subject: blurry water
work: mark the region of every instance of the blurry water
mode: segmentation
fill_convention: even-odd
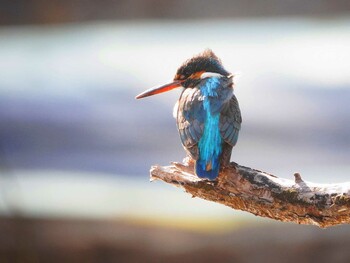
[[[194,202],[177,190],[171,191],[167,185],[147,184],[149,166],[156,163],[165,165],[172,161],[181,161],[184,155],[171,113],[179,91],[140,101],[133,100],[135,95],[151,86],[165,82],[173,77],[178,66],[186,59],[208,47],[212,48],[222,60],[226,68],[241,75],[235,90],[243,113],[243,127],[232,157],[236,162],[288,178],[298,170],[306,180],[321,182],[339,182],[348,180],[350,148],[350,74],[350,19],[325,20],[280,19],[248,21],[154,22],[87,24],[50,27],[9,27],[0,29],[0,165],[19,178],[19,192],[26,197],[16,201],[22,211],[35,214],[49,214],[118,216],[130,214],[164,214],[168,202],[174,202],[172,213],[193,216],[209,215],[215,210],[217,216],[235,213],[226,208],[202,201],[197,210],[193,211]],[[114,185],[107,191],[97,187],[94,195],[79,184],[72,183],[78,174],[89,182],[94,182],[94,178],[100,178],[99,184]],[[142,204],[121,208],[119,200],[126,197],[131,200],[144,200]],[[89,201],[88,210],[81,205],[88,196],[96,196],[95,202]],[[131,179],[112,179],[104,180],[106,174]],[[48,189],[52,189],[54,200],[41,197],[48,196]]]

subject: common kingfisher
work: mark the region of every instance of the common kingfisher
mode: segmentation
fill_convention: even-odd
[[[181,141],[188,156],[194,160],[195,174],[200,178],[214,180],[218,177],[220,168],[228,165],[230,161],[232,149],[237,142],[242,120],[240,109],[237,99],[233,92],[234,85],[233,80],[233,74],[229,73],[223,66],[219,58],[209,48],[202,53],[193,57],[182,64],[178,69],[172,82],[165,85],[147,90],[135,97],[138,99],[168,91],[179,87],[183,88],[181,95],[174,108],[174,112]]]

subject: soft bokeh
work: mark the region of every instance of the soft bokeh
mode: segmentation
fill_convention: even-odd
[[[281,177],[292,179],[294,172],[300,172],[305,180],[323,183],[348,181],[350,148],[350,19],[343,10],[329,16],[252,16],[248,14],[239,18],[217,15],[208,19],[189,19],[95,20],[71,23],[36,24],[4,25],[0,28],[0,210],[2,217],[0,225],[8,234],[0,243],[4,262],[51,262],[51,255],[59,262],[109,262],[116,259],[122,262],[140,262],[134,251],[146,262],[159,261],[177,262],[185,258],[207,262],[228,262],[259,262],[257,254],[262,255],[260,262],[281,262],[284,257],[282,252],[272,253],[266,243],[284,250],[292,246],[289,257],[292,261],[307,262],[312,258],[337,262],[349,262],[350,256],[345,245],[350,246],[347,238],[350,228],[346,226],[322,230],[309,226],[297,226],[261,218],[209,202],[193,198],[179,190],[159,182],[149,183],[149,169],[152,164],[166,165],[173,161],[182,161],[184,154],[172,115],[172,108],[180,94],[180,90],[138,101],[133,98],[143,90],[170,80],[182,62],[207,48],[211,48],[222,60],[226,68],[239,76],[235,91],[241,105],[243,124],[239,141],[232,154],[232,160],[241,164],[269,172]],[[246,257],[250,246],[257,250],[256,254]],[[326,246],[326,243],[336,241],[344,246]],[[65,251],[59,258],[53,251]]]

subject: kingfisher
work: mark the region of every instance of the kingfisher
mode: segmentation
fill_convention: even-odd
[[[144,98],[153,95],[168,91],[177,88],[182,87],[181,95],[174,108],[174,115],[182,144],[187,154],[194,162],[194,172],[199,178],[211,180],[215,180],[218,176],[221,169],[229,164],[233,147],[237,142],[242,120],[241,114],[237,98],[234,94],[234,90],[233,75],[224,68],[220,59],[216,56],[212,50],[206,49],[205,51],[185,61],[178,69],[172,82],[161,86],[147,90],[136,96],[136,99]]]

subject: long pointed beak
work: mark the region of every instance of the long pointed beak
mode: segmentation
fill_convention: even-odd
[[[146,97],[158,94],[180,87],[182,82],[180,81],[175,81],[170,83],[169,83],[162,86],[149,89],[143,92],[135,97],[136,99],[140,99]]]

